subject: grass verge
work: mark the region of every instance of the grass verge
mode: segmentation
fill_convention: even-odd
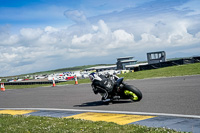
[[[148,78],[165,77],[179,76],[192,75],[196,75],[200,74],[200,63],[193,63],[195,64],[191,64],[175,66],[168,67],[157,69],[147,70],[141,71],[130,73],[124,74],[120,74],[119,77],[124,77],[126,79],[143,79]]]
[[[87,79],[78,79],[78,84],[89,83],[91,82],[89,78],[85,78]],[[73,80],[71,81],[64,82],[56,83],[59,85],[71,84],[75,84],[75,81]]]
[[[129,124],[131,125],[120,125],[110,122],[101,122],[103,121],[94,122],[80,119],[76,120],[72,118],[68,119],[64,118],[44,117],[35,116],[31,116],[15,115],[16,116],[2,114],[4,115],[0,115],[0,132],[5,133],[3,132],[11,133],[15,132],[26,133],[24,132],[31,133],[37,133],[41,132],[56,133],[56,132],[69,133],[75,132],[76,133],[84,132],[89,133],[129,133],[133,132],[136,133],[147,133],[145,132],[152,133],[176,133],[176,131],[164,128],[151,128],[143,126]]]

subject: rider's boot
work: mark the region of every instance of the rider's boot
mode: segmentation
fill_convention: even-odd
[[[103,97],[102,98],[101,100],[104,102],[108,102],[112,100],[111,99],[107,99]]]

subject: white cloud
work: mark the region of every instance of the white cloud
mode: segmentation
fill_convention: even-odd
[[[200,38],[200,33],[199,31],[196,35],[195,33],[195,38]]]
[[[157,38],[153,35],[145,33],[144,32],[141,36],[142,39],[141,40],[142,43],[156,43],[157,45],[157,42],[161,42],[162,41],[158,38]]]
[[[51,26],[47,26],[44,30],[45,32],[50,33],[56,32],[59,31],[58,29]]]
[[[74,35],[73,39],[72,40],[72,44],[76,44],[74,45],[80,44],[77,46],[83,45],[87,46],[88,42],[89,44],[92,38],[92,34],[86,34],[84,35],[80,36],[82,37],[77,37],[77,35]]]
[[[97,31],[99,29],[98,26],[92,25],[92,29],[95,31]]]
[[[40,29],[38,28],[36,29],[28,28],[24,28],[20,30],[20,35],[21,33],[22,38],[29,39],[30,40],[39,38],[42,34],[44,32]]]
[[[113,32],[115,38],[117,42],[134,42],[134,38],[133,34],[130,34],[128,33],[124,30],[117,30]]]
[[[103,20],[100,20],[98,23],[100,32],[103,34],[105,34],[105,35],[109,33],[110,31],[108,27]]]
[[[130,34],[125,31],[120,29],[121,30],[116,30],[111,33],[112,39],[109,43],[108,47],[109,49],[116,48],[114,49],[119,48],[123,48],[125,49],[129,47],[133,44],[134,44],[134,38],[133,34]]]
[[[15,58],[16,56],[17,58],[17,54],[13,53],[13,54],[4,53],[3,52],[2,57],[9,61],[13,61]]]
[[[43,36],[42,34],[38,41],[39,44],[48,45],[48,44],[52,44],[56,45],[58,42],[59,44],[58,40],[59,39],[55,37],[47,34],[43,34]]]
[[[18,43],[19,39],[17,35],[9,35],[11,36],[8,35],[0,37],[1,38],[0,45],[10,45]]]
[[[83,12],[84,11],[74,10],[66,10],[64,13],[65,16],[73,21],[77,23],[86,23],[87,21],[87,19]]]
[[[72,42],[74,49],[75,47],[84,48],[82,47],[88,48],[88,47],[95,50],[97,54],[99,52],[100,52],[102,48],[104,49],[105,53],[111,49],[116,48],[124,47],[126,44],[127,46],[131,43],[134,43],[134,38],[133,34],[130,34],[126,32],[127,31],[121,29],[112,31],[111,30],[103,20],[99,20],[98,23],[98,25],[94,27],[93,29],[94,25],[92,25],[93,31],[90,32],[92,33],[84,34],[79,37],[76,35],[73,36]],[[94,48],[93,47],[99,48],[99,50]]]

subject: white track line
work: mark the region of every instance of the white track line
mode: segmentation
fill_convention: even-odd
[[[192,115],[176,114],[160,113],[156,113],[142,112],[138,112],[122,111],[115,111],[99,110],[90,110],[74,109],[64,109],[48,108],[0,108],[0,110],[36,110],[51,111],[66,111],[81,112],[90,112],[105,113],[110,113],[125,114],[141,115],[159,116],[169,116],[176,117],[191,118],[196,118],[200,119],[200,116],[196,115]]]

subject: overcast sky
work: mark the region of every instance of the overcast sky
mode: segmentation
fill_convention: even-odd
[[[134,56],[137,61],[146,61],[146,52],[162,51],[166,51],[167,57],[168,58],[195,56],[200,56],[200,0],[0,0],[0,76],[8,76],[48,70],[77,66],[93,64],[100,64],[104,63],[115,64],[117,57]]]

